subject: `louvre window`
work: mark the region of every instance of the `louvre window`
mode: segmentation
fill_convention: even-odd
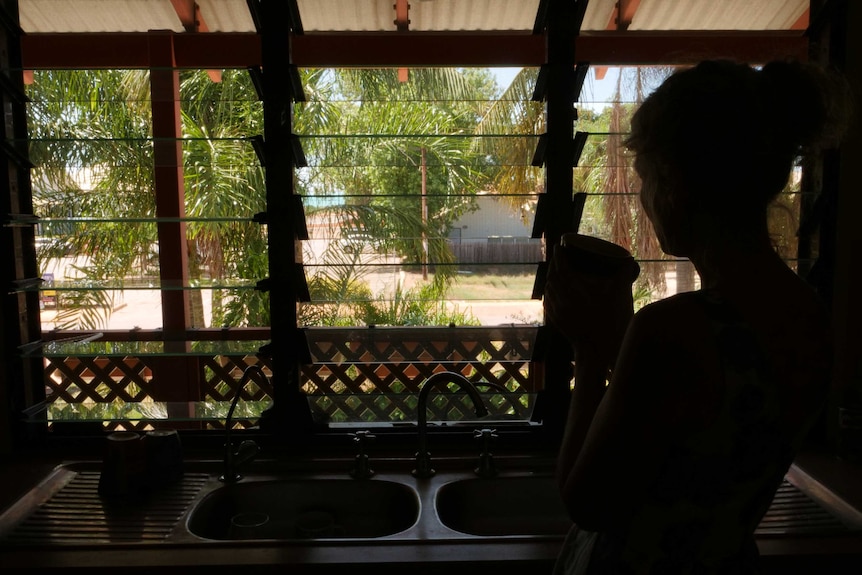
[[[30,144],[38,252],[42,327],[49,342],[30,351],[44,360],[49,422],[84,419],[119,428],[146,428],[161,419],[184,420],[197,427],[218,427],[244,369],[251,364],[271,369],[266,356],[257,353],[270,337],[269,297],[295,298],[302,346],[299,389],[319,428],[341,424],[395,425],[416,420],[417,389],[432,373],[445,369],[482,383],[497,425],[537,423],[534,410],[541,387],[541,358],[533,357],[542,322],[540,292],[546,249],[536,214],[545,189],[542,149],[546,118],[544,104],[533,100],[539,69],[512,70],[507,85],[497,84],[492,69],[410,69],[405,80],[398,70],[299,69],[305,99],[293,105],[295,213],[277,216],[268,211],[261,139],[263,112],[253,75],[244,70],[223,70],[218,84],[204,71],[184,71],[177,76],[182,123],[174,138],[160,133],[147,71],[39,71],[30,86]],[[622,142],[635,107],[671,69],[620,68],[600,82],[589,75],[579,101],[572,189],[585,197],[579,231],[620,243],[635,253],[643,271],[634,288],[637,306],[698,286],[692,264],[663,255],[637,198],[639,185]],[[268,276],[280,263],[269,261],[268,228],[281,225],[286,217],[304,231],[295,251],[302,270],[292,285],[295,294],[267,293]],[[796,177],[770,213],[776,246],[793,267],[797,265],[795,234],[803,195]],[[470,419],[472,412],[464,394],[435,394],[430,419]],[[241,420],[252,426],[271,400],[272,389],[254,383],[242,390]],[[161,304],[188,311],[179,327],[184,341],[164,341],[162,330],[177,323]],[[183,183],[162,177],[154,155],[159,148],[181,161],[166,167]],[[183,203],[176,213],[165,215],[172,199]]]
[[[220,82],[213,82],[207,71],[141,70],[55,70],[35,72],[28,87],[30,140],[38,264],[43,282],[39,289],[44,345],[32,347],[32,354],[44,357],[48,421],[86,420],[103,421],[108,427],[146,428],[159,419],[200,420],[202,425],[218,425],[240,374],[269,335],[268,298],[255,287],[268,269],[266,228],[254,216],[265,210],[264,175],[255,153],[253,137],[261,131],[262,107],[246,70],[220,70]],[[249,388],[241,410],[254,417],[268,404],[266,390]],[[155,92],[159,80],[168,85],[167,101]],[[180,114],[171,113],[176,99]]]

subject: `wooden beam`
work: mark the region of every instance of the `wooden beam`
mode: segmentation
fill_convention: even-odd
[[[397,0],[393,6],[396,16],[394,23],[398,32],[407,32],[409,29],[409,10],[410,8],[408,0]],[[398,68],[398,80],[403,83],[408,81],[409,77],[409,68]]]
[[[409,29],[409,7],[408,0],[395,0],[394,8],[396,15],[394,23],[398,32],[407,32]]]
[[[614,28],[607,28],[619,31],[626,31],[631,23],[640,5],[640,0],[618,0],[615,10],[615,17]]]
[[[293,63],[301,67],[313,67],[322,65],[371,67],[376,66],[406,66],[411,67],[440,66],[539,66],[545,61],[545,41],[543,37],[524,34],[485,34],[479,35],[418,33],[412,32],[408,34],[396,34],[306,35],[293,38]]]
[[[791,29],[796,30],[805,30],[808,28],[810,21],[810,7],[805,9],[805,10],[791,27]]]
[[[189,343],[181,339],[191,325],[191,309],[188,289],[169,289],[189,286],[187,226],[183,221],[157,223],[160,259],[159,272],[161,285],[162,323],[166,350],[177,355],[153,358],[153,396],[161,401],[178,402],[199,400],[200,394],[197,364],[182,355],[190,349]],[[175,65],[173,40],[176,36],[171,32],[160,32],[149,35],[150,80],[153,140],[153,175],[157,218],[184,218],[185,206],[179,85],[179,72]],[[189,417],[188,408],[180,405],[169,406],[169,416]]]
[[[154,176],[156,215],[161,218],[183,218],[185,214],[181,119],[179,89],[179,72],[174,67],[172,33],[151,34],[149,53],[153,66],[150,73],[153,142]],[[160,250],[160,278],[163,286],[179,287],[188,285],[187,231],[185,222],[161,222],[157,225]],[[182,332],[190,327],[190,311],[188,291],[182,289],[162,290],[163,327],[166,332]]]
[[[176,13],[187,32],[197,32],[196,13],[197,5],[194,0],[171,0],[171,3]]]
[[[209,29],[203,16],[199,6],[195,0],[171,0],[173,7],[186,31],[192,33],[209,32]],[[221,82],[222,78],[221,70],[211,69],[206,72],[211,80],[216,83]]]
[[[546,41],[544,37],[526,34],[429,34],[412,32],[407,34],[314,34],[297,35],[292,38],[293,63],[300,67],[331,67],[342,66],[365,67],[481,66],[539,66],[546,62]],[[575,40],[576,60],[594,65],[633,65],[694,63],[705,58],[730,58],[753,63],[779,58],[807,59],[808,40],[801,31],[752,33],[738,32],[621,33],[611,32],[582,33]],[[21,38],[24,69],[127,68],[149,68],[148,33],[103,34],[28,34]],[[260,36],[249,33],[211,33],[175,34],[174,39],[176,65],[181,68],[244,68],[261,64]]]
[[[605,29],[609,31],[626,31],[631,23],[637,10],[640,5],[640,0],[618,0]],[[594,67],[596,79],[600,80],[604,79],[608,69],[607,65]]]

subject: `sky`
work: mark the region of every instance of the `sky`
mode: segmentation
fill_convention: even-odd
[[[595,75],[595,69],[590,69],[585,80],[580,99],[581,103],[599,103],[608,102],[613,96],[616,86],[616,80],[619,73],[619,68],[612,67],[608,69],[604,79],[600,80],[596,80]],[[501,88],[507,87],[522,68],[490,68]]]

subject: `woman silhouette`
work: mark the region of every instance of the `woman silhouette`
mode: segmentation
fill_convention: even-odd
[[[709,61],[670,76],[637,110],[626,145],[635,155],[634,166],[642,182],[640,200],[666,253],[691,259],[701,277],[702,289],[653,303],[632,316],[631,277],[594,282],[569,264],[562,248],[553,257],[545,297],[547,321],[567,336],[575,350],[575,384],[558,463],[559,488],[576,527],[568,538],[556,566],[561,573],[756,573],[757,549],[752,535],[826,398],[832,354],[829,314],[812,289],[775,254],[767,227],[767,206],[785,186],[799,151],[822,140],[834,116],[827,75],[818,69],[793,62],[773,62],[760,69],[725,61]]]

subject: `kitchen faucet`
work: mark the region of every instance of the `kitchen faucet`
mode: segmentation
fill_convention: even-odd
[[[487,415],[488,411],[474,384],[457,372],[445,371],[433,374],[424,383],[419,393],[417,406],[418,412],[417,422],[419,447],[416,456],[416,469],[411,473],[418,478],[428,478],[434,475],[435,471],[431,466],[430,455],[427,450],[427,415],[426,411],[428,398],[431,388],[439,384],[452,383],[456,384],[468,394],[474,406],[476,417],[482,417]]]
[[[225,483],[235,483],[243,477],[238,473],[238,467],[244,463],[254,458],[259,451],[257,444],[251,440],[243,440],[235,452],[231,438],[231,430],[233,423],[233,414],[245,385],[251,378],[251,374],[256,373],[261,379],[266,380],[266,375],[258,365],[251,365],[245,369],[239,382],[225,420],[225,439],[224,474],[218,479]]]

